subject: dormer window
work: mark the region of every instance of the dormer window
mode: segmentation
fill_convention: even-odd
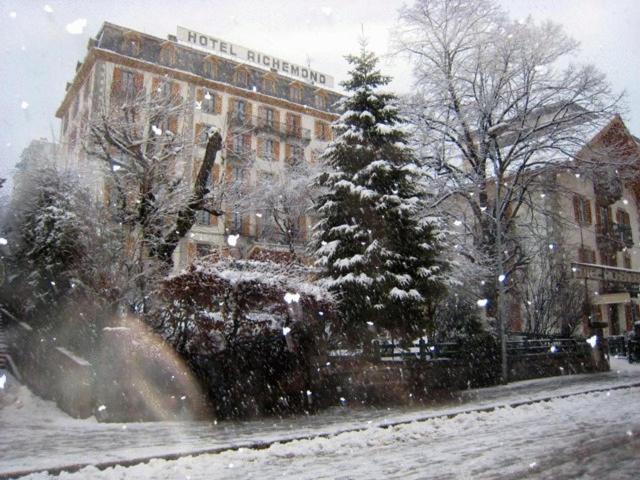
[[[243,69],[240,69],[235,72],[235,83],[239,86],[243,87],[247,87],[249,83],[249,76],[247,70]]]
[[[327,106],[327,99],[325,95],[321,93],[316,93],[314,99],[315,107],[318,109],[322,110],[326,110]]]
[[[294,102],[301,103],[302,101],[302,90],[301,86],[297,85],[291,85],[290,87],[289,94],[290,100]]]
[[[122,46],[121,47],[125,55],[132,56],[138,56],[141,51],[141,40],[137,32],[125,32],[123,36]]]
[[[218,67],[217,61],[211,57],[206,57],[203,63],[203,75],[210,79],[214,79],[217,77]]]
[[[161,47],[160,56],[160,63],[171,66],[175,64],[176,60],[176,52],[175,47],[171,44],[167,43]]]
[[[270,95],[274,95],[276,92],[276,80],[272,77],[268,76],[263,79],[263,88],[264,92]]]

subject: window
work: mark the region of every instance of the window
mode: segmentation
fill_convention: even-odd
[[[325,122],[321,121],[315,121],[315,135],[317,139],[325,141],[331,140],[331,129],[329,124]]]
[[[243,69],[239,70],[237,70],[235,74],[235,83],[240,86],[244,87],[248,86],[249,80],[249,76],[247,71]]]
[[[585,225],[591,225],[592,223],[591,205],[590,200],[580,195],[574,195],[573,200],[574,212],[574,216],[575,220],[578,224]]]
[[[294,102],[301,103],[302,101],[302,88],[296,85],[292,85],[290,88],[290,100]]]
[[[633,247],[633,239],[630,218],[629,214],[624,210],[618,209],[616,213],[616,221],[617,223],[615,233],[616,231],[616,236],[625,246],[629,247]]]
[[[233,114],[236,119],[241,122],[244,122],[246,119],[247,104],[246,101],[242,100],[236,100],[234,103],[234,109]]]
[[[286,120],[286,126],[288,134],[296,137],[301,137],[301,116],[290,113],[287,113]]]
[[[203,243],[197,243],[196,245],[196,249],[197,257],[203,257],[209,255],[213,252],[213,246],[209,244]],[[208,214],[206,215],[210,215],[206,212],[202,212]],[[208,224],[208,220],[207,222],[204,224]]]
[[[325,95],[321,94],[316,94],[314,98],[314,101],[316,108],[323,110],[327,109],[327,100]]]
[[[135,80],[135,76],[133,72],[124,70],[122,73],[122,88],[125,95],[127,99],[131,99],[135,96],[136,92]]]
[[[595,264],[596,262],[596,254],[594,250],[584,247],[579,249],[578,254],[578,261],[582,263]]]
[[[304,150],[301,146],[293,144],[286,144],[286,160],[290,165],[294,165],[304,160]]]
[[[233,137],[233,149],[234,153],[238,154],[242,154],[244,150],[244,141],[242,135],[237,135]]]
[[[213,79],[215,79],[217,75],[217,66],[216,62],[210,59],[206,59],[203,63],[203,75],[208,78]]]
[[[271,108],[265,108],[264,111],[264,125],[270,128],[274,128],[275,122],[275,113],[273,109]]]
[[[264,143],[265,147],[264,150],[264,154],[265,158],[269,159],[273,159],[274,155],[274,140],[272,139],[266,139]]]
[[[203,210],[199,210],[196,214],[196,220],[197,224],[202,225],[209,225],[210,221],[210,213]],[[198,251],[198,256],[203,256],[208,254],[209,253],[201,254]],[[200,245],[199,243],[198,248]]]
[[[263,81],[263,89],[265,93],[272,95],[276,93],[276,83],[275,79],[269,77],[265,77]]]
[[[216,97],[208,91],[205,91],[203,95],[201,106],[201,110],[205,113],[212,114],[216,112]]]
[[[632,267],[631,262],[631,257],[629,254],[625,253],[623,256],[623,262],[624,268],[629,269],[633,268]]]
[[[140,39],[133,37],[126,37],[123,41],[122,48],[125,55],[132,56],[138,56],[141,50],[141,44]]]
[[[160,63],[167,65],[173,65],[176,60],[176,53],[175,48],[171,45],[166,45],[161,48],[160,55]]]

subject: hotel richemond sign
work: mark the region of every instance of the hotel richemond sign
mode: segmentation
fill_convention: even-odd
[[[230,42],[199,33],[183,27],[177,26],[177,39],[182,43],[208,50],[209,51],[232,57],[240,61],[253,64],[262,68],[267,68],[282,74],[308,83],[321,85],[329,88],[333,88],[333,77],[313,70],[309,68],[296,64],[253,50],[234,44]]]

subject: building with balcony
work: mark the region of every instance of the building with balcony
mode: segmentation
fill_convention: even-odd
[[[90,40],[85,60],[77,65],[75,76],[67,86],[66,94],[55,115],[61,119],[61,156],[65,166],[77,169],[89,178],[98,177],[100,169],[83,148],[89,125],[115,98],[125,98],[159,93],[181,98],[187,107],[162,127],[192,140],[192,146],[181,153],[179,165],[183,178],[193,179],[203,160],[208,128],[214,127],[224,135],[224,146],[215,163],[211,178],[243,179],[250,186],[261,176],[278,175],[286,163],[296,161],[313,162],[331,138],[330,124],[336,117],[332,107],[341,96],[332,89],[332,77],[296,64],[179,27],[177,33],[164,39],[105,22],[95,38]],[[198,255],[224,244],[225,234],[241,233],[240,247],[246,252],[255,244],[263,243],[259,216],[227,206],[221,218],[201,212],[197,223],[173,256],[176,268],[182,268]],[[304,222],[307,230],[311,222]]]
[[[616,115],[608,121],[586,141],[582,151],[577,153],[578,162],[582,155],[602,155],[601,161],[608,165],[602,171],[596,170],[582,174],[574,168],[566,169],[562,164],[548,173],[544,182],[531,193],[536,200],[540,226],[546,230],[547,255],[552,256],[572,274],[574,286],[585,303],[580,333],[591,335],[595,327],[603,328],[605,336],[623,334],[631,330],[634,322],[640,319],[638,294],[640,290],[640,142],[628,130],[620,116]],[[510,310],[511,330],[520,331],[524,325],[524,299],[515,297]],[[615,161],[606,155],[622,158],[620,171],[614,168]],[[541,272],[534,267],[539,259],[534,259],[532,273]]]

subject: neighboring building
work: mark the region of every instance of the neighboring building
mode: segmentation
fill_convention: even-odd
[[[287,160],[300,159],[312,163],[331,138],[330,124],[336,117],[331,108],[341,96],[330,89],[334,80],[329,76],[271,56],[179,27],[177,36],[169,35],[166,40],[105,22],[96,38],[89,41],[87,54],[83,63],[78,63],[73,81],[68,85],[65,97],[55,115],[62,120],[61,133],[63,166],[76,168],[91,178],[101,169],[86,155],[82,145],[90,123],[102,109],[107,108],[115,93],[124,96],[166,90],[183,98],[187,105],[192,105],[181,118],[176,118],[167,128],[194,141],[194,146],[183,154],[179,165],[184,167],[183,177],[192,179],[204,155],[208,127],[217,127],[225,136],[224,148],[212,173],[214,180],[224,173],[227,178],[242,178],[251,185],[258,176],[278,174]],[[189,235],[181,243],[174,256],[175,267],[181,268],[198,255],[224,243],[224,233],[240,233],[245,251],[254,243],[260,243],[260,216],[229,210],[221,219],[203,213]]]
[[[620,168],[627,172],[612,171],[595,174],[581,174],[560,165],[546,175],[541,185],[530,193],[536,204],[535,223],[541,226],[538,240],[544,255],[552,256],[570,273],[579,289],[579,297],[590,306],[590,315],[582,317],[582,328],[577,332],[590,335],[594,326],[604,327],[604,335],[619,335],[631,330],[634,321],[640,318],[637,295],[640,291],[640,179],[624,181],[620,178],[638,178],[636,172],[640,166],[640,146],[637,139],[630,134],[620,116],[616,115],[589,139],[575,158],[583,159],[587,156],[596,161],[610,162],[611,170],[615,169],[613,160],[619,159]],[[509,330],[518,332],[524,328],[524,298],[511,297],[509,304]],[[535,259],[528,272],[531,275],[548,275],[549,271],[541,271],[539,267],[546,259]],[[578,305],[565,298],[566,307],[585,310],[584,305]],[[523,211],[523,218],[531,214]]]

